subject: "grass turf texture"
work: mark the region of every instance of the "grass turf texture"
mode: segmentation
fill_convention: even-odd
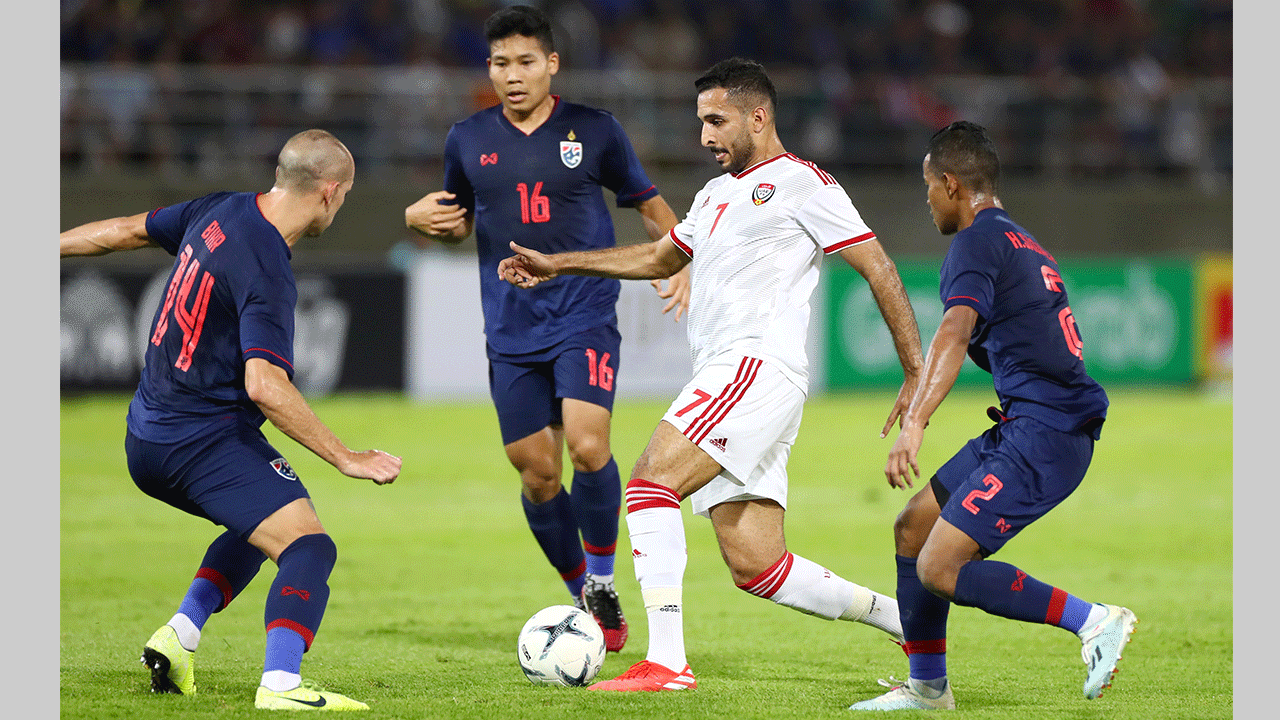
[[[685,511],[689,553],[684,592],[687,649],[700,686],[693,692],[620,694],[531,686],[513,657],[517,632],[535,610],[570,599],[528,532],[517,497],[519,483],[501,451],[495,416],[488,404],[419,405],[395,396],[341,396],[314,401],[318,414],[354,448],[378,447],[404,456],[404,473],[386,488],[347,478],[268,426],[268,436],[302,476],[339,551],[328,610],[302,674],[371,705],[370,718],[847,718],[846,705],[882,693],[877,677],[907,676],[906,657],[880,633],[863,625],[812,618],[734,590],[708,522]],[[1223,718],[1232,716],[1231,421],[1222,404],[1180,391],[1112,390],[1112,407],[1088,477],[1074,495],[996,556],[1085,599],[1125,604],[1141,619],[1114,686],[1095,702],[1081,698],[1084,670],[1077,639],[1062,630],[995,618],[975,609],[953,607],[947,647],[959,718]],[[263,654],[263,602],[275,571],[269,561],[242,596],[207,624],[196,659],[197,697],[152,696],[138,655],[146,638],[172,615],[207,546],[221,529],[143,496],[129,480],[122,450],[127,396],[66,398],[61,405],[61,714],[77,718],[262,717],[251,707]],[[888,488],[881,471],[893,438],[877,438],[892,396],[871,394],[812,399],[790,462],[789,548],[856,582],[893,594],[895,581],[891,524],[908,495]],[[985,429],[990,393],[954,393],[934,417],[921,455],[922,482],[968,438]],[[621,522],[617,584],[632,634],[623,653],[609,655],[599,679],[612,677],[645,656],[647,628]],[[624,400],[614,409],[614,451],[625,478],[666,405]]]

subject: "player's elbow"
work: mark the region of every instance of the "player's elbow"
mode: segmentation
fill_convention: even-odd
[[[250,400],[263,409],[267,409],[278,405],[282,396],[282,385],[289,383],[288,377],[281,368],[259,358],[252,358],[246,363],[245,374],[245,390]]]

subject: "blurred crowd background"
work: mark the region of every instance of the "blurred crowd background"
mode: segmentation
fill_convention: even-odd
[[[525,0],[548,11],[563,60],[552,90],[573,101],[606,109],[618,116],[650,175],[679,216],[718,169],[700,143],[693,80],[712,63],[736,54],[763,61],[779,90],[778,126],[786,148],[834,173],[896,260],[926,340],[940,322],[936,270],[945,246],[925,208],[920,162],[930,134],[954,119],[976,120],[992,131],[1005,171],[1000,196],[1069,268],[1073,310],[1086,329],[1090,372],[1105,383],[1199,382],[1230,387],[1232,348],[1232,1],[1218,0]],[[349,146],[357,159],[357,187],[333,228],[298,255],[298,375],[307,393],[373,388],[404,389],[416,397],[483,398],[487,392],[473,239],[446,248],[405,229],[403,208],[441,186],[443,142],[451,124],[498,102],[485,70],[484,19],[510,1],[476,0],[61,0],[61,219],[64,227],[167,205],[217,190],[266,190],[283,141],[309,126],[330,129]],[[127,388],[134,382],[171,259],[162,253],[130,253],[88,263],[62,263],[62,388]],[[830,263],[814,301],[815,387],[837,391],[900,383],[896,354],[866,286],[843,263]],[[687,375],[684,327],[660,315],[648,284],[626,282],[619,310],[629,372],[625,393],[663,397]],[[635,212],[614,210],[619,243],[647,238]],[[963,382],[990,383],[970,367]]]
[[[692,78],[716,60],[738,54],[764,62],[779,86],[781,135],[803,156],[851,172],[918,168],[920,147],[933,130],[960,116],[984,123],[995,133],[1008,171],[1076,181],[1185,176],[1204,193],[1222,192],[1232,173],[1232,0],[551,0],[534,2],[553,18],[563,71],[553,88],[570,99],[607,108],[619,116],[644,160],[662,167],[702,161],[692,109]],[[449,124],[495,101],[483,70],[487,49],[481,26],[490,12],[515,2],[466,0],[61,0],[61,152],[64,176],[115,169],[216,180],[237,174],[257,176],[289,133],[320,125],[342,136],[372,177],[402,177],[405,169],[435,176]]]

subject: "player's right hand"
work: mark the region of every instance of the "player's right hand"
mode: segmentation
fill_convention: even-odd
[[[527,289],[556,276],[555,266],[552,260],[542,253],[523,247],[512,241],[509,248],[517,254],[500,261],[497,270],[499,278],[515,286]]]
[[[463,205],[445,204],[441,201],[456,199],[456,195],[445,191],[437,191],[428,194],[408,207],[405,212],[406,227],[410,228],[429,235],[440,236],[449,235],[464,227],[468,211]]]
[[[379,485],[391,484],[398,476],[402,466],[402,458],[374,449],[368,451],[353,453],[343,467],[339,468],[343,474],[354,478],[369,479]]]

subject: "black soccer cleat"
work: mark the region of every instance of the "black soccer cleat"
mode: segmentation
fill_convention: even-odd
[[[588,574],[581,596],[587,610],[596,620],[604,633],[606,652],[618,652],[623,648],[628,637],[628,627],[619,602],[617,594],[612,584],[596,582],[593,576]]]

